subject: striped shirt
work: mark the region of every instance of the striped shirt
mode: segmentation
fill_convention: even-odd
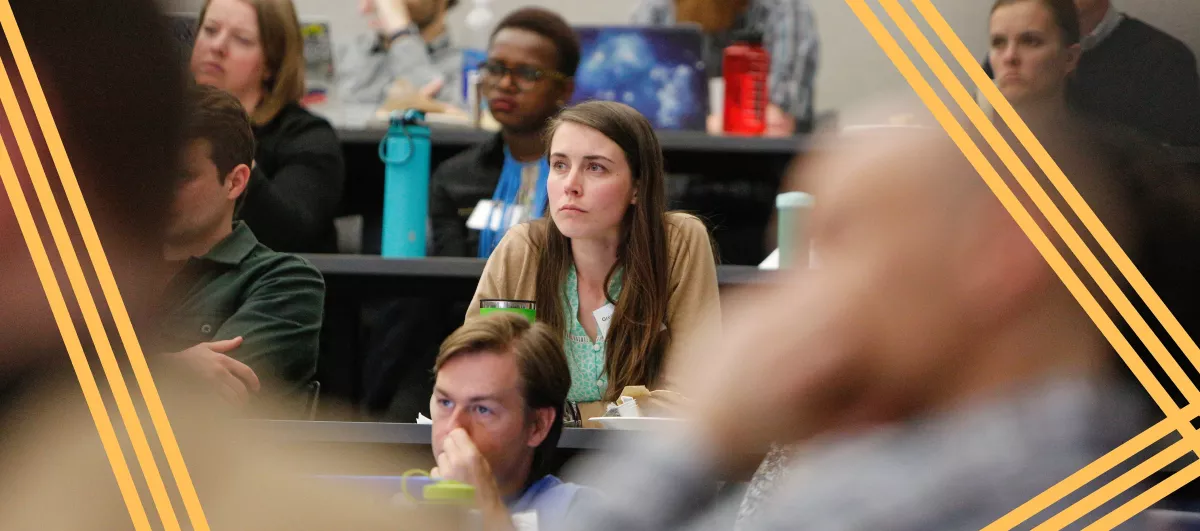
[[[819,40],[813,11],[807,0],[750,0],[747,10],[740,15],[728,31],[708,35],[704,57],[710,79],[721,76],[723,50],[732,43],[732,36],[739,31],[752,30],[762,34],[765,46],[771,58],[769,81],[770,101],[801,122],[811,122],[813,114],[813,85],[818,66]],[[662,26],[676,24],[674,0],[642,0],[633,15],[633,23]]]

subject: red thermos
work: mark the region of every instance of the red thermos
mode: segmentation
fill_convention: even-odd
[[[725,133],[748,135],[762,135],[766,128],[766,108],[769,102],[768,85],[768,75],[770,67],[770,58],[762,43],[763,39],[761,32],[740,32],[734,36],[734,41],[724,52],[722,72],[725,83],[725,98],[723,124]]]

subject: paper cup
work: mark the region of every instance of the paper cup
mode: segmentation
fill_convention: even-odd
[[[776,204],[778,213],[777,226],[777,241],[779,252],[779,269],[795,267],[804,268],[809,267],[809,250],[810,240],[808,230],[808,216],[815,201],[811,195],[801,192],[788,192],[777,195]]]

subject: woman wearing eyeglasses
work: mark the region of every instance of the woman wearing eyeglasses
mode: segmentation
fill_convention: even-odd
[[[543,216],[546,208],[546,178],[549,171],[541,135],[546,124],[568,101],[574,89],[573,77],[580,59],[580,45],[575,33],[564,19],[553,12],[538,8],[525,8],[513,12],[498,23],[490,38],[487,59],[480,67],[482,97],[486,99],[492,115],[501,125],[501,132],[491,139],[444,162],[432,176],[430,202],[435,255],[488,257],[508,226]],[[467,228],[468,217],[484,199],[496,205],[497,221],[503,216],[505,222],[492,226],[485,223],[477,230]]]

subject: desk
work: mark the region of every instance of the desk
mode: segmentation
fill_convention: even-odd
[[[665,154],[680,152],[695,152],[733,154],[781,155],[792,156],[805,151],[810,142],[809,136],[801,136],[777,138],[712,135],[697,131],[679,131],[665,130],[656,132]],[[439,125],[430,126],[432,144],[438,146],[466,148],[489,138],[495,133],[466,127]],[[388,130],[384,127],[342,127],[335,129],[343,144],[369,144],[377,147]]]
[[[311,254],[303,256],[321,271],[326,283],[325,319],[321,339],[322,345],[317,378],[322,382],[322,395],[375,410],[387,407],[384,401],[396,397],[391,391],[373,392],[393,385],[412,393],[410,405],[427,404],[428,396],[423,389],[430,378],[417,376],[428,372],[439,343],[460,324],[476,288],[485,263],[481,258],[388,259],[375,255],[345,255]],[[771,281],[774,272],[758,270],[755,266],[718,266],[718,283],[724,287]],[[390,420],[408,421],[415,418],[408,408]],[[393,330],[374,327],[375,323],[388,323]]]
[[[798,136],[787,138],[773,138],[712,135],[699,131],[683,131],[661,130],[657,132],[664,153],[683,152],[777,154],[792,156],[805,150],[809,140],[807,136]],[[343,144],[353,144],[378,146],[387,131],[387,124],[375,120],[376,108],[370,105],[343,103],[327,103],[310,108],[313,112],[323,116],[333,125]],[[462,125],[453,125],[434,123],[430,125],[432,144],[436,146],[464,148],[481,142],[496,133]]]
[[[373,483],[378,487],[394,487],[390,493],[398,491],[398,476],[411,469],[429,470],[436,465],[432,453],[432,426],[409,423],[258,420],[243,423],[244,434],[269,446],[286,450],[298,456],[312,455],[303,471],[308,474]],[[565,465],[581,455],[603,453],[607,450],[644,439],[649,434],[635,431],[565,428],[548,464],[552,473],[560,473]],[[322,456],[339,455],[348,459],[329,461],[321,458]]]
[[[471,298],[487,261],[477,258],[458,258],[436,257],[421,259],[406,259],[386,258],[374,255],[302,254],[320,271],[327,281],[327,291],[347,290],[360,295],[432,295]],[[773,276],[773,272],[760,270],[754,266],[720,265],[718,269],[718,284],[724,286],[766,282]]]
[[[432,437],[430,425],[394,423],[321,421],[257,421],[251,424],[251,429],[264,435],[280,441],[292,443],[333,443],[411,445],[430,446]],[[572,450],[599,450],[624,441],[644,436],[642,432],[596,429],[564,428],[557,448]]]
[[[695,212],[708,220],[720,249],[727,262],[741,264],[758,264],[769,252],[763,245],[776,194],[788,164],[798,155],[811,148],[809,137],[765,138],[708,135],[701,132],[677,131],[659,131],[658,135],[663,149],[670,208]],[[346,160],[347,178],[342,215],[358,215],[363,217],[363,253],[379,254],[384,164],[379,160],[378,147],[386,132],[385,128],[363,122],[334,120]],[[431,167],[435,169],[445,160],[490,137],[494,133],[470,128],[433,124],[431,128]]]
[[[718,136],[692,131],[659,131],[658,136],[663,150],[671,207],[692,211],[710,220],[717,243],[729,263],[756,264],[771,250],[764,248],[774,199],[789,164],[797,157],[822,148],[813,136],[800,136],[778,138]],[[343,215],[362,215],[364,221],[363,250],[369,253],[378,253],[382,212],[383,166],[378,157],[378,145],[387,132],[385,128],[363,122],[341,121],[337,128],[346,159],[348,180],[346,185]],[[432,167],[495,134],[466,127],[431,125]],[[1200,148],[1171,148],[1170,152],[1177,160],[1194,168],[1200,165]]]

